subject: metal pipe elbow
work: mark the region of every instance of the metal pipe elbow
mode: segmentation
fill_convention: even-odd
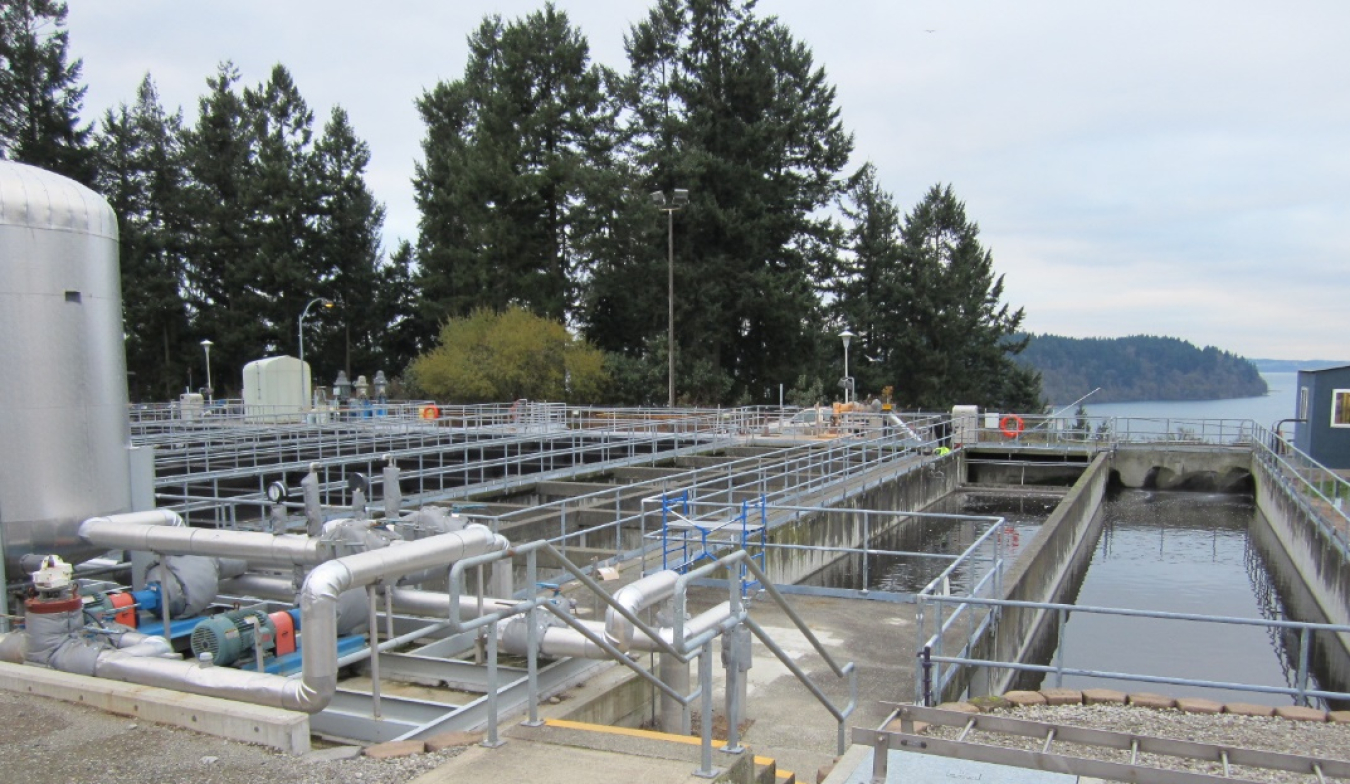
[[[633,615],[673,595],[680,574],[672,570],[663,570],[649,575],[621,588],[613,594],[614,603],[622,607]],[[634,624],[612,605],[606,612],[605,634],[608,641],[621,651],[628,652],[632,645],[635,629]]]

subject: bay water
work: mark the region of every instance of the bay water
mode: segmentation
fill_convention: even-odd
[[[1103,530],[1074,604],[1246,618],[1286,618],[1286,602],[1276,593],[1267,556],[1255,543],[1261,528],[1268,525],[1249,496],[1139,490],[1115,490],[1104,506]],[[1265,628],[1073,613],[1061,637],[1065,666],[1108,671],[1276,686],[1292,685],[1296,655],[1288,637]],[[1270,390],[1266,396],[1207,401],[1142,401],[1093,405],[1090,398],[1085,403],[1089,416],[1182,420],[1203,419],[1249,419],[1266,428],[1295,415],[1297,395],[1296,372],[1262,373]],[[1062,685],[1073,688],[1107,688],[1279,705],[1293,702],[1289,696],[1067,676]],[[1283,432],[1292,436],[1293,425],[1285,424]],[[1055,676],[1048,676],[1044,685],[1054,685]]]

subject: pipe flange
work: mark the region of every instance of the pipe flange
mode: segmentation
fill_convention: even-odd
[[[54,614],[74,612],[83,609],[83,597],[77,596],[61,599],[44,599],[37,597],[25,599],[25,609],[29,612],[40,614]]]

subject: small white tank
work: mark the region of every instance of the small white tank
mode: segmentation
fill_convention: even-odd
[[[77,524],[91,516],[130,511],[127,394],[118,257],[118,231],[115,213],[99,194],[65,177],[22,164],[0,160],[0,527],[6,563],[12,568],[25,553],[59,554],[71,561],[94,555],[78,545]]]

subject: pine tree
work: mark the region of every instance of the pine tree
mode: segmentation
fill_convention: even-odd
[[[332,297],[331,283],[318,253],[316,225],[322,212],[317,181],[317,162],[313,147],[313,115],[285,66],[275,65],[267,81],[243,93],[253,148],[254,177],[248,181],[244,192],[255,240],[252,256],[241,260],[250,274],[248,307],[267,329],[257,349],[272,354],[298,352],[298,319],[309,301],[317,296]],[[320,367],[313,368],[316,379],[322,376]]]
[[[410,242],[403,240],[378,270],[373,307],[375,321],[381,325],[379,339],[376,343],[377,354],[374,364],[385,371],[391,378],[403,374],[412,360],[421,351],[430,350],[434,344],[434,339],[427,339],[425,343],[418,343],[422,336],[415,316],[416,294],[413,283],[414,251]]]
[[[1025,313],[1003,304],[1003,275],[994,276],[992,254],[979,243],[979,226],[966,218],[965,205],[956,199],[951,187],[934,186],[904,219],[898,263],[885,290],[897,299],[882,304],[882,328],[892,343],[884,369],[894,383],[896,397],[902,408],[944,409],[954,404],[973,404],[997,410],[1033,411],[1039,408],[1039,374],[1014,362],[1013,357],[1024,349],[1028,340],[1018,332]]]
[[[834,284],[835,310],[844,326],[858,335],[854,340],[850,372],[856,377],[858,390],[862,392],[879,390],[892,382],[884,373],[897,342],[887,315],[894,303],[903,300],[895,273],[899,264],[901,215],[891,196],[879,186],[874,165],[868,162],[851,178],[840,209],[849,224],[845,237],[847,251],[840,259]]]
[[[184,247],[187,217],[183,209],[184,184],[181,113],[167,114],[160,103],[154,83],[148,74],[139,86],[135,104],[107,111],[96,138],[101,170],[96,184],[117,213],[120,227],[120,263],[129,386],[133,399],[168,399],[186,383],[189,368],[198,368],[197,379],[206,380],[189,327],[187,309],[182,292]]]
[[[86,88],[79,84],[82,61],[67,62],[68,32],[65,28],[67,5],[53,0],[6,0],[0,7],[0,156],[46,169],[87,184],[93,184],[95,172],[89,125],[81,125],[79,115]]]
[[[253,158],[252,124],[238,87],[239,75],[232,63],[222,63],[214,77],[207,78],[208,92],[200,98],[197,123],[184,134],[184,154],[190,181],[184,201],[192,217],[192,230],[188,238],[185,283],[195,331],[215,343],[212,356],[216,386],[226,392],[240,389],[243,365],[262,356],[268,331],[253,291],[260,281],[252,264],[258,254],[251,207],[248,202],[257,167]]]
[[[691,204],[676,217],[675,272],[677,383],[698,376],[706,381],[697,395],[681,386],[683,399],[721,402],[704,396],[721,388],[724,400],[776,399],[776,382],[795,380],[804,357],[814,355],[824,324],[816,288],[829,274],[838,238],[830,220],[820,213],[836,199],[842,185],[837,175],[846,163],[853,142],[839,122],[834,91],[808,51],[777,19],[756,17],[752,3],[729,0],[661,0],[626,39],[631,69],[624,93],[631,122],[627,130],[647,190],[689,189]],[[664,301],[665,275],[648,274],[644,285],[614,307],[648,311],[607,315],[604,321],[588,319],[590,334],[600,346],[648,344],[665,321],[650,318],[651,303]],[[650,233],[648,270],[664,269],[665,231]],[[598,290],[621,288],[606,275],[624,276],[622,271],[602,268],[590,284]],[[609,325],[645,324],[649,331],[607,335]],[[649,208],[649,220],[656,224],[661,214]]]
[[[330,321],[341,332],[337,340],[316,340],[316,356],[325,358],[324,365],[344,369],[351,379],[357,372],[372,375],[377,369],[395,373],[399,368],[376,367],[381,358],[378,343],[387,325],[376,306],[380,285],[380,235],[385,209],[376,202],[364,179],[370,156],[368,144],[357,138],[344,109],[335,106],[319,142],[315,145],[316,187],[321,208],[314,244],[320,279],[324,288],[338,305],[338,316]]]
[[[428,331],[450,316],[465,315],[481,305],[499,310],[516,303],[552,320],[565,320],[576,312],[576,276],[585,263],[583,237],[592,225],[593,181],[612,145],[612,111],[605,97],[606,72],[590,63],[588,42],[563,13],[548,3],[543,10],[509,23],[489,16],[469,38],[470,57],[462,80],[438,84],[417,102],[428,129],[423,144],[425,160],[418,164],[415,184],[421,217],[418,251],[421,322]]]

